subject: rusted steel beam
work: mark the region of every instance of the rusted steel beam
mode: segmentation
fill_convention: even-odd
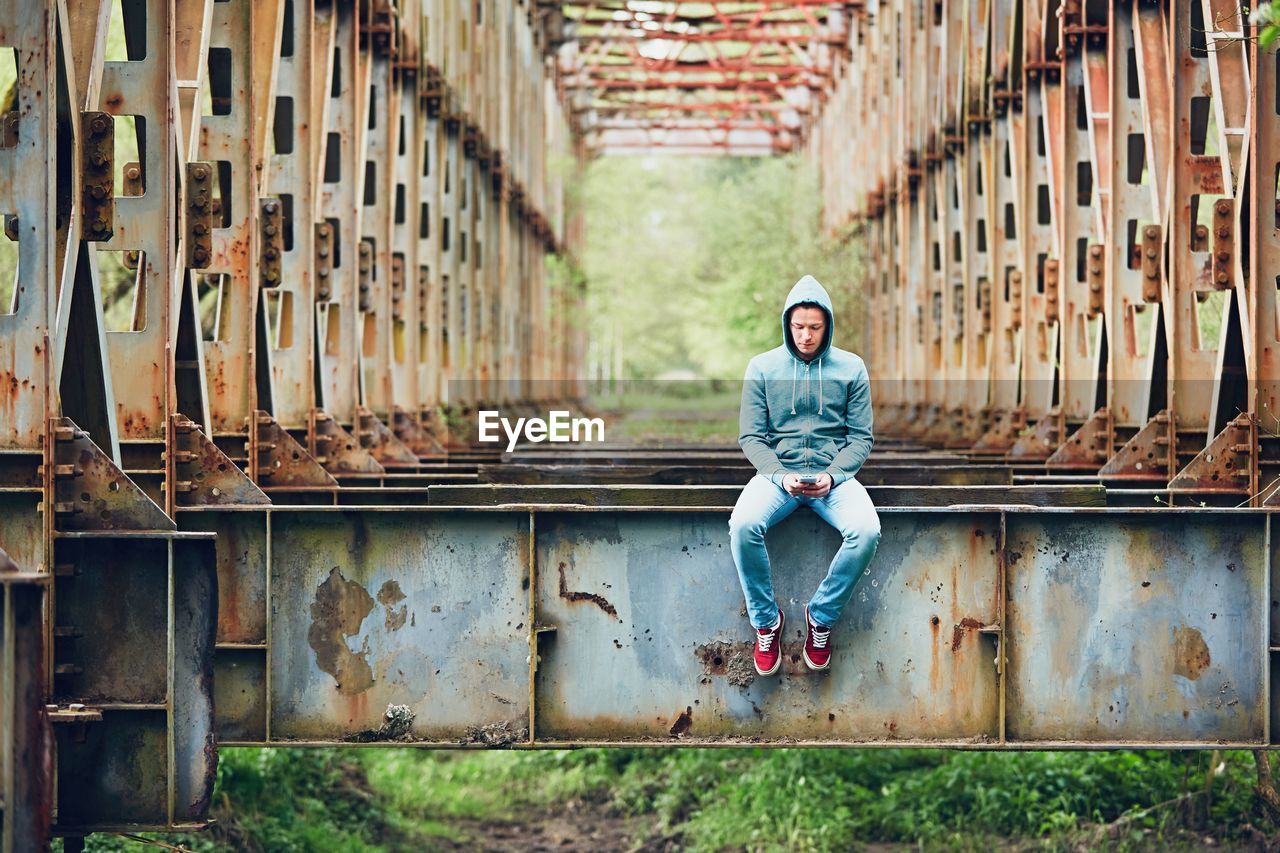
[[[754,678],[736,574],[722,542],[727,509],[528,509],[271,509],[267,514],[204,510],[183,512],[183,526],[216,530],[224,612],[239,615],[219,626],[219,674],[243,689],[217,711],[226,741],[542,746],[570,743],[836,743],[966,745],[981,748],[1269,745],[1267,531],[1271,515],[1255,511],[1029,510],[883,510],[881,549],[840,627],[833,674],[816,679],[793,660],[779,684]],[[803,510],[779,526],[769,541],[776,561],[798,568],[777,577],[781,601],[802,601],[821,573],[837,534]],[[483,668],[454,650],[457,619],[468,625],[467,646],[487,648]],[[412,710],[403,728],[389,727],[386,711],[394,703]],[[1144,666],[1132,667],[1130,648],[1143,648]]]
[[[476,484],[472,485],[435,485],[424,488],[425,500],[419,499],[417,503],[453,506],[541,505],[632,506],[676,506],[699,507],[734,505],[742,489],[737,485],[569,485],[565,484],[501,485]],[[876,507],[899,506],[909,507],[967,505],[1106,506],[1105,489],[1099,485],[1059,486],[967,485],[953,487],[943,486],[867,485],[867,491]]]

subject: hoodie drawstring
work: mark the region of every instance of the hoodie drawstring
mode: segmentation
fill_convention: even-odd
[[[798,366],[798,360],[793,355],[793,384],[792,393],[791,414],[793,415],[797,414],[795,406],[796,382],[796,373]]]
[[[823,358],[819,357],[818,362],[819,390],[819,401],[818,412],[820,418],[823,410],[823,401],[822,366]]]

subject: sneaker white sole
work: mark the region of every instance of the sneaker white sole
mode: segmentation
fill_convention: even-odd
[[[779,615],[781,622],[778,629],[778,634],[774,641],[779,643],[780,652],[778,659],[772,668],[766,671],[761,669],[753,661],[753,665],[758,675],[764,677],[771,676],[777,673],[781,666],[782,662],[781,646],[782,636],[785,626],[785,619],[779,610]]]
[[[830,668],[830,659],[825,665],[818,665],[811,661],[807,654],[807,649],[802,652],[802,653],[806,666],[812,671],[824,671]]]

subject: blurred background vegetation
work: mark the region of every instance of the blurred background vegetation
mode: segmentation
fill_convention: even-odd
[[[166,841],[199,851],[543,850],[742,850],[957,849],[1262,849],[1271,825],[1255,812],[1253,758],[1246,752],[989,753],[906,749],[740,749],[636,749],[529,752],[445,752],[405,749],[222,749],[212,830],[198,836],[168,837]],[[89,838],[88,850],[145,850],[143,842],[102,834]]]
[[[781,344],[780,314],[787,291],[805,273],[814,275],[832,295],[836,317],[836,345],[854,350],[864,321],[857,295],[859,266],[852,243],[822,234],[819,227],[820,202],[814,170],[800,158],[740,158],[614,157],[592,161],[580,191],[586,212],[588,240],[581,263],[588,283],[588,321],[600,325],[601,361],[613,368],[612,375],[622,379],[651,379],[676,376],[740,380],[751,355]]]

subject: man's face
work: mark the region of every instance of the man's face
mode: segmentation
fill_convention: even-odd
[[[806,359],[816,354],[822,343],[826,329],[826,316],[820,308],[800,306],[792,310],[789,321],[789,326],[793,342],[796,348]]]

